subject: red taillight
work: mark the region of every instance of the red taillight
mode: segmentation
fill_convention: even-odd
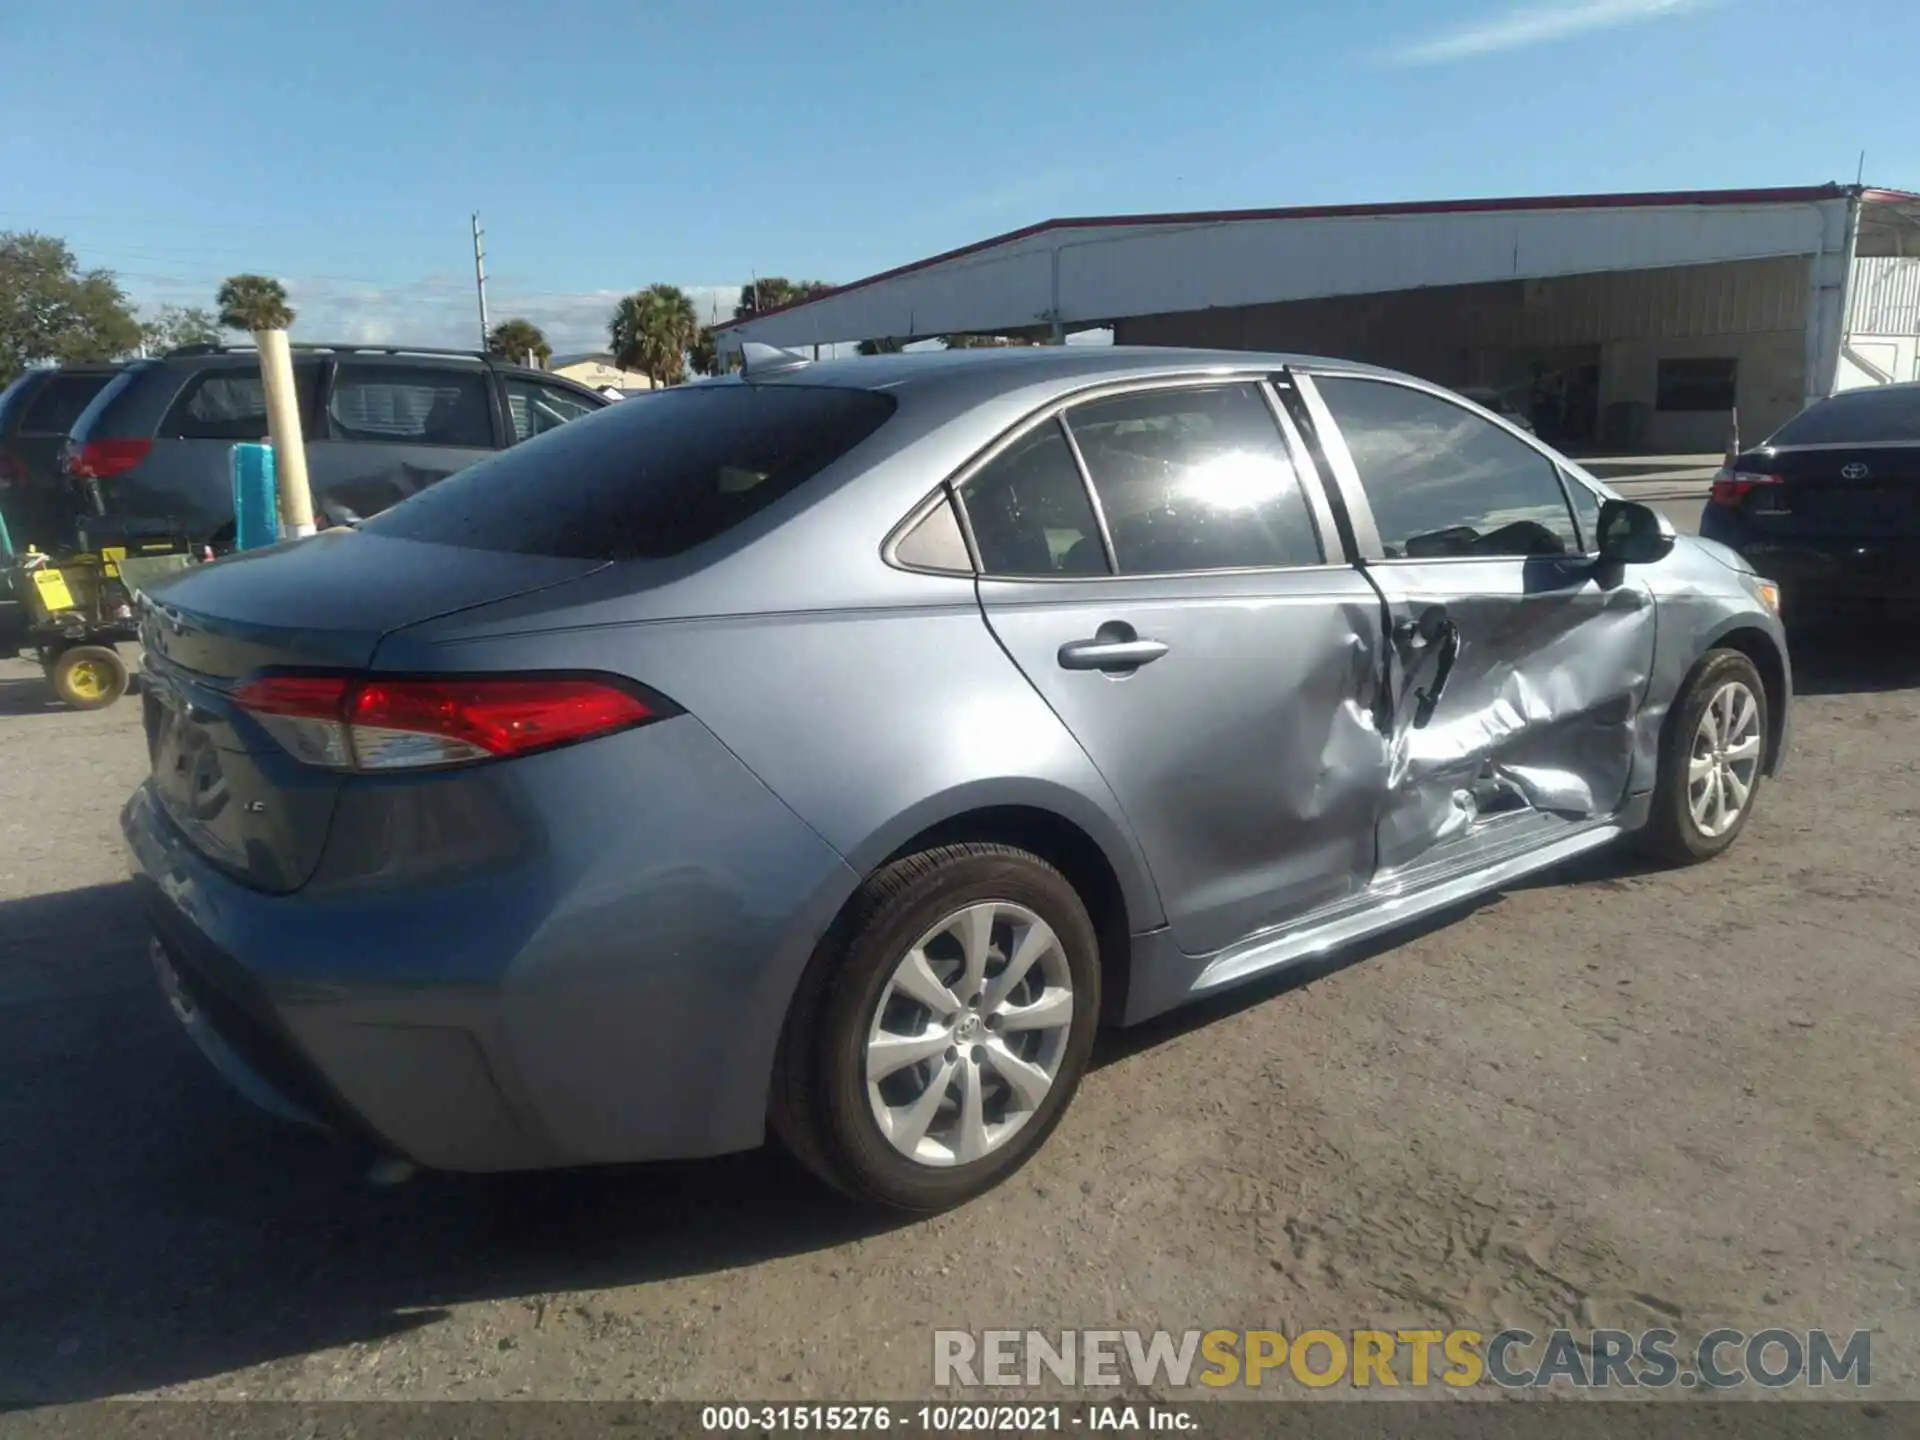
[[[1757,489],[1785,484],[1783,477],[1758,472],[1732,471],[1722,468],[1713,478],[1710,493],[1710,503],[1725,506],[1739,506]]]
[[[151,439],[107,439],[77,443],[69,441],[62,455],[62,468],[70,477],[82,479],[106,479],[125,473],[142,463],[151,451]]]
[[[331,768],[373,770],[447,766],[530,753],[631,728],[659,717],[653,707],[617,683],[580,677],[500,676],[452,678],[276,675],[250,681],[234,697],[298,760]]]

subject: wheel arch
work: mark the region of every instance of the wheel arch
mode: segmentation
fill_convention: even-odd
[[[1030,852],[1061,871],[1087,907],[1099,945],[1103,1023],[1116,1023],[1124,1013],[1130,977],[1131,935],[1136,932],[1125,886],[1109,854],[1084,828],[1054,811],[1032,804],[987,804],[956,813],[929,824],[905,839],[872,868],[877,870],[911,854],[944,845],[968,842],[1004,844]]]
[[[1706,649],[1731,649],[1745,655],[1759,672],[1764,686],[1768,718],[1767,749],[1762,773],[1772,776],[1778,773],[1788,727],[1791,685],[1785,652],[1774,637],[1759,626],[1736,622],[1712,638]]]

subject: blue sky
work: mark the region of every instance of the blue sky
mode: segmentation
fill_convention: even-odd
[[[527,313],[564,349],[594,347],[614,296],[652,281],[674,281],[722,309],[751,272],[845,280],[1056,215],[1596,191],[1799,184],[1852,179],[1863,147],[1868,182],[1920,190],[1920,133],[1911,103],[1920,47],[1912,0],[1343,0],[1072,0],[679,4],[448,0],[6,0],[0,7],[0,227],[62,234],[88,264],[112,267],[140,302],[208,303],[221,276],[247,268],[281,276],[302,312],[297,337],[466,344],[474,337],[469,212],[486,226],[493,317]]]

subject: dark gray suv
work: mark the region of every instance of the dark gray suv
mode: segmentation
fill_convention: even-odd
[[[554,375],[496,361],[476,352],[343,346],[295,346],[294,361],[316,518],[330,525],[370,516],[487,456],[607,405],[608,398]],[[99,482],[108,508],[137,527],[145,521],[216,545],[233,533],[229,448],[236,442],[259,441],[267,435],[266,405],[256,350],[249,346],[208,346],[132,363],[99,394],[73,424],[62,463],[68,477]]]
[[[0,391],[0,514],[4,514],[15,547],[33,544],[45,549],[56,541],[70,507],[62,501],[61,455],[70,427],[122,367],[115,362],[101,362],[31,368]]]

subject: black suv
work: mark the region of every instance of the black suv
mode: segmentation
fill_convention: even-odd
[[[368,517],[480,459],[613,402],[591,390],[551,374],[497,361],[477,352],[297,344],[292,357],[316,519],[324,526]],[[73,426],[62,460],[71,481],[97,480],[107,508],[137,532],[142,521],[217,546],[233,535],[230,446],[267,438],[267,415],[257,349],[236,345],[196,347],[129,364],[97,395]]]
[[[29,369],[0,392],[0,510],[17,549],[32,544],[48,550],[56,544],[71,511],[62,499],[66,483],[61,472],[62,452],[69,430],[85,409],[123,367],[115,362]]]

